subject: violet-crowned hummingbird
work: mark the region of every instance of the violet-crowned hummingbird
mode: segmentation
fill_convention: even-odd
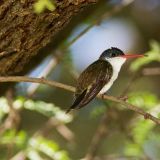
[[[94,62],[85,69],[80,75],[78,79],[76,89],[75,96],[75,100],[71,107],[65,112],[67,113],[71,111],[69,110],[78,109],[83,107],[87,104],[99,93],[103,95],[105,92],[109,90],[113,83],[117,78],[120,70],[125,61],[129,58],[133,58],[144,57],[144,55],[142,54],[124,54],[120,49],[113,47],[112,48],[105,50],[100,56],[98,60]]]

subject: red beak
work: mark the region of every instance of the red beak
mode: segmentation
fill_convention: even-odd
[[[136,58],[145,57],[147,55],[139,54],[124,54],[126,55],[121,55],[118,57],[129,58]]]

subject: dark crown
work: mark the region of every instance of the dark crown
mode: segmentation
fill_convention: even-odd
[[[106,50],[100,55],[99,59],[111,58],[116,57],[120,55],[124,55],[123,51],[115,47],[111,47],[111,48]]]

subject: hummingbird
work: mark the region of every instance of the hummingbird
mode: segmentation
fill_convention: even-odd
[[[67,113],[75,109],[79,109],[83,107],[96,97],[97,94],[101,94],[103,95],[109,90],[113,83],[117,78],[121,68],[124,63],[127,59],[132,58],[144,57],[144,55],[142,54],[126,54],[121,50],[115,47],[111,47],[103,52],[100,56],[98,60],[97,60],[87,67],[80,75],[77,81],[77,84],[75,94],[75,98],[74,102],[71,106],[66,112]]]

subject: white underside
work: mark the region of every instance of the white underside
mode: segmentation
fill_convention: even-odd
[[[108,91],[113,84],[114,82],[117,78],[120,70],[126,59],[124,58],[118,57],[114,57],[116,58],[105,59],[110,62],[113,68],[113,74],[109,82],[104,86],[100,92],[100,94],[103,94]]]

